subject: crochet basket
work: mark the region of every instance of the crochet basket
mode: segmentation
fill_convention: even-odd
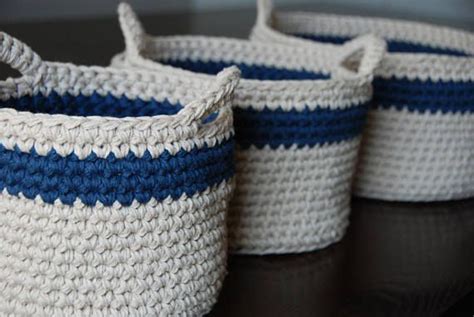
[[[355,182],[354,193],[359,196],[389,200],[416,201],[428,201],[458,199],[474,196],[474,34],[462,31],[420,23],[374,18],[291,12],[273,14],[270,0],[259,0],[258,5],[258,18],[251,38],[259,41],[285,43],[310,49],[314,43],[316,49],[325,43],[340,44],[356,36],[370,32],[383,37],[387,40],[389,53],[376,71],[374,83],[374,97],[364,137],[360,162]]]
[[[361,133],[371,95],[371,73],[384,53],[384,43],[370,37],[355,40],[338,50],[323,50],[306,54],[305,50],[288,48],[282,45],[269,45],[234,39],[190,36],[154,37],[147,35],[129,5],[123,4],[119,8],[120,23],[125,36],[126,52],[115,57],[111,63],[117,67],[142,67],[164,73],[178,74],[184,78],[199,78],[204,81],[224,67],[235,64],[241,69],[242,77],[233,100],[237,147],[236,154],[236,190],[229,211],[229,240],[231,252],[256,254],[301,252],[322,248],[341,239],[348,223],[351,181],[355,167]],[[352,62],[361,51],[359,70],[355,71],[339,65],[344,62]]]
[[[22,77],[0,81],[0,257],[0,316],[114,316],[199,315],[208,312],[215,301],[224,278],[227,246],[225,215],[233,183],[233,130],[230,98],[239,76],[238,69],[224,70],[209,87],[194,80],[162,74],[44,62],[27,46],[4,33],[0,33],[0,59],[22,73]]]

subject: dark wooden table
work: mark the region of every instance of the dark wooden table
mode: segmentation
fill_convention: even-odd
[[[219,302],[211,316],[467,316],[471,317],[474,312],[474,200],[431,204],[390,203],[363,199],[354,199],[350,230],[341,242],[321,251],[298,255],[256,257],[252,256],[236,256],[230,258],[229,273]]]
[[[217,316],[463,316],[471,317],[474,313],[474,200],[425,204],[394,203],[357,199],[353,203],[350,229],[345,238],[339,243],[320,251],[297,255],[271,256],[231,256],[229,262],[229,272],[218,303],[210,315]],[[107,65],[112,55],[124,49],[116,17],[81,21],[65,21],[1,25],[0,29],[20,38],[31,46],[46,60],[68,61],[76,63]],[[196,15],[182,14],[143,17],[144,23],[151,34],[196,33],[244,37],[254,21],[254,11],[239,11]],[[0,71],[3,77],[14,73],[2,64]]]

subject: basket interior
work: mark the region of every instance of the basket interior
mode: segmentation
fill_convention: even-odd
[[[213,75],[218,73],[224,69],[233,65],[237,66],[241,72],[241,77],[246,79],[261,80],[314,80],[329,79],[330,75],[322,73],[303,70],[297,70],[266,66],[247,63],[223,61],[202,60],[187,58],[185,59],[158,59],[157,61],[164,64],[175,67],[198,73],[211,74]]]
[[[454,49],[448,48],[435,47],[423,44],[418,43],[414,43],[407,41],[396,40],[390,39],[386,39],[388,51],[394,53],[418,53],[433,54],[453,56],[463,57],[470,56],[470,55],[462,51]],[[353,37],[346,36],[342,36],[319,34],[306,34],[296,33],[290,35],[318,42],[336,44],[343,44],[348,41],[353,39]]]
[[[162,115],[172,115],[178,113],[183,106],[179,104],[172,104],[167,100],[161,101],[157,101],[153,99],[147,100],[143,100],[139,98],[131,99],[123,95],[119,97],[115,96],[110,93],[103,95],[95,92],[90,95],[81,94],[75,95],[68,93],[60,94],[52,90],[49,94],[44,94],[40,92],[33,95],[25,95],[20,97],[0,98],[0,108],[12,108],[18,111],[23,111],[35,113],[56,114],[60,114],[74,116],[102,116],[122,118],[127,117],[144,117]]]

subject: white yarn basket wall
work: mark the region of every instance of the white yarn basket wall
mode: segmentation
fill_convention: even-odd
[[[239,71],[235,68],[225,70],[208,83],[166,74],[45,62],[26,45],[4,33],[0,33],[0,60],[21,72],[23,77],[0,81],[0,316],[142,316],[201,315],[207,313],[216,301],[225,274],[227,239],[225,216],[233,186],[233,121],[230,99],[239,78]],[[144,107],[153,112],[159,103],[170,104],[172,114],[148,115],[142,112]],[[220,167],[228,174],[220,179],[214,179],[209,164]],[[139,115],[121,116],[131,111],[131,106]],[[178,103],[185,106],[174,110]]]
[[[203,66],[219,68],[229,64],[237,64],[251,79],[241,79],[233,101],[235,122],[237,133],[236,168],[236,191],[230,207],[228,224],[230,252],[250,254],[286,253],[309,251],[326,247],[342,238],[347,227],[350,208],[350,190],[359,148],[360,131],[353,131],[353,137],[337,139],[338,134],[357,120],[364,121],[366,110],[361,110],[371,97],[371,79],[373,70],[381,59],[385,49],[384,43],[370,36],[354,40],[340,48],[322,46],[320,50],[308,53],[304,50],[289,48],[283,45],[260,44],[242,40],[197,36],[154,37],[146,34],[136,15],[128,5],[122,3],[119,8],[120,23],[125,37],[126,51],[113,59],[112,66],[145,68],[161,73],[177,74],[183,78],[198,78],[204,82],[213,77],[203,73]],[[341,66],[346,62],[352,65],[354,58],[360,59],[358,71]],[[312,76],[316,73],[331,77],[324,80],[298,77]],[[352,111],[360,113],[354,120],[346,116]],[[317,142],[318,132],[330,141]],[[320,129],[311,135],[305,135],[305,129],[309,131]],[[287,78],[289,73],[301,79]],[[326,119],[325,115],[333,117],[333,123]],[[293,133],[291,129],[302,129]],[[266,78],[262,81],[257,74]],[[306,136],[306,141],[298,141]],[[304,124],[307,128],[299,128]]]
[[[374,106],[369,113],[354,188],[354,195],[370,198],[405,201],[435,201],[468,198],[474,195],[474,33],[421,23],[375,18],[346,16],[300,12],[273,12],[271,0],[258,0],[258,20],[253,29],[251,39],[261,42],[272,42],[316,50],[322,45],[331,45],[297,37],[292,35],[313,38],[351,38],[362,34],[371,33],[384,38],[393,44],[406,46],[398,52],[389,52],[375,73],[374,92]]]

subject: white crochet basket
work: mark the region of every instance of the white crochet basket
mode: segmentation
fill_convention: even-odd
[[[316,49],[323,45],[342,43],[361,34],[372,33],[387,39],[389,52],[376,72],[374,83],[374,98],[365,133],[354,189],[355,194],[359,196],[389,200],[416,201],[428,201],[458,199],[474,196],[474,34],[458,30],[419,23],[375,18],[342,16],[297,12],[273,13],[270,0],[258,0],[258,20],[253,30],[252,38],[257,41],[282,43],[311,50],[314,44]]]
[[[230,97],[238,81],[238,69],[224,70],[210,88],[192,79],[164,74],[44,62],[27,46],[4,33],[0,33],[0,60],[19,70],[24,76],[0,81],[0,316],[139,316],[200,315],[208,312],[216,300],[224,276],[227,251],[225,217],[233,182],[233,123]]]
[[[141,67],[164,73],[176,74],[185,78],[198,78],[206,82],[212,74],[229,65],[238,65],[243,75],[234,98],[234,110],[237,148],[236,152],[236,190],[229,214],[229,243],[232,252],[258,254],[300,252],[322,248],[341,239],[348,223],[351,181],[355,167],[361,133],[371,95],[371,74],[384,52],[384,43],[372,37],[357,39],[338,49],[327,49],[306,54],[305,50],[289,48],[285,46],[254,43],[248,41],[222,38],[182,36],[168,37],[152,37],[146,34],[129,5],[123,4],[118,9],[126,43],[126,52],[115,57],[111,63],[117,67]],[[344,62],[352,61],[362,51],[360,66],[356,72],[340,65]]]

